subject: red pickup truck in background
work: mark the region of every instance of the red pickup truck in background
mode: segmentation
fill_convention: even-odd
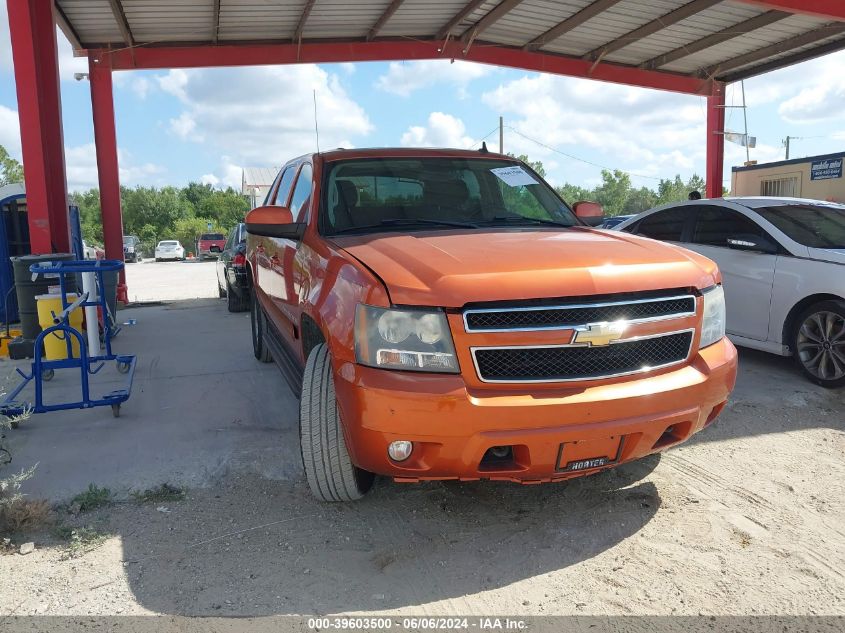
[[[220,233],[207,233],[201,235],[197,241],[196,250],[197,256],[200,260],[209,257],[218,258],[220,254],[225,248],[226,236]]]

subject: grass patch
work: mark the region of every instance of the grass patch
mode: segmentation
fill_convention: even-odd
[[[109,536],[89,526],[73,528],[62,526],[53,532],[63,540],[67,541],[67,546],[63,556],[66,559],[78,558],[89,552],[93,551],[102,545]]]
[[[77,506],[80,512],[85,512],[111,504],[112,500],[112,492],[107,488],[99,487],[91,482],[87,490],[75,496],[71,502],[71,506]]]
[[[164,483],[156,487],[139,492],[140,491],[134,491],[130,494],[137,503],[157,503],[178,501],[184,499],[186,493],[184,489],[167,483]]]

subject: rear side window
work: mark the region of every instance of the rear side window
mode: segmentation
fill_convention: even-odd
[[[201,235],[200,240],[205,240],[212,241],[221,240],[225,239],[225,235],[218,233],[207,233]]]
[[[634,232],[639,235],[662,241],[681,241],[684,228],[689,214],[686,208],[676,207],[651,214],[639,222],[638,226]]]
[[[312,189],[312,170],[311,165],[306,163],[302,166],[290,203],[290,212],[296,222],[305,222],[307,219],[306,215]]]
[[[714,246],[727,247],[727,239],[732,236],[747,235],[762,237],[766,234],[759,225],[743,215],[735,211],[712,206],[701,206],[698,211],[692,242],[697,244]]]
[[[281,206],[285,205],[288,199],[293,180],[296,174],[296,166],[289,166],[283,171],[273,204]]]

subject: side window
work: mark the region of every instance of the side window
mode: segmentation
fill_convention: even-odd
[[[753,221],[738,212],[713,206],[701,206],[698,211],[692,242],[696,244],[727,247],[727,238],[741,234],[756,236],[765,236],[763,229]]]
[[[284,206],[287,201],[292,183],[296,173],[296,166],[289,166],[283,171],[273,204],[280,206]]]
[[[308,203],[310,199],[312,188],[312,169],[311,165],[306,163],[302,166],[290,203],[290,210],[295,222],[307,222],[307,217]]]
[[[662,241],[681,241],[684,227],[688,216],[688,207],[677,207],[651,214],[640,221],[635,233],[639,235]]]
[[[224,250],[231,250],[233,247],[235,242],[236,236],[238,230],[237,227],[231,231],[224,247]]]

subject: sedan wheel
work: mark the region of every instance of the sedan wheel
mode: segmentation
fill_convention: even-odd
[[[845,304],[835,301],[827,301],[818,304],[805,311],[799,318],[795,336],[794,346],[797,358],[805,372],[816,382],[825,387],[834,387],[845,385]]]

